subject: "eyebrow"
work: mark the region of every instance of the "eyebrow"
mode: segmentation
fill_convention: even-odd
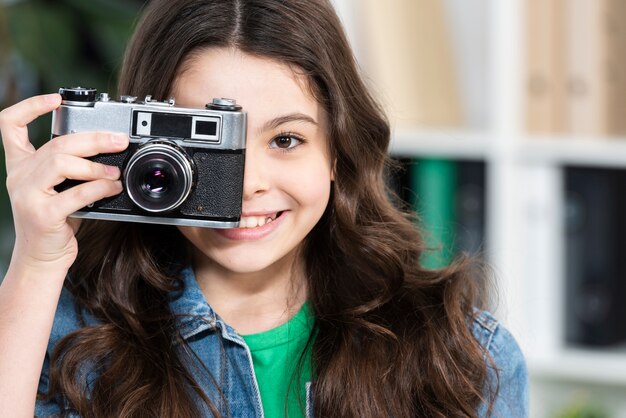
[[[302,113],[292,113],[290,114],[282,115],[273,119],[268,121],[261,127],[260,132],[271,130],[276,128],[283,124],[293,122],[303,122],[312,124],[316,126],[318,125],[316,120],[310,116]]]

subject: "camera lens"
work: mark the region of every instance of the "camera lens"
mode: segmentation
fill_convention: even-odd
[[[142,186],[145,192],[152,197],[158,198],[159,197],[168,190],[168,187],[171,180],[170,176],[165,167],[154,167],[153,170],[145,175],[144,180]]]
[[[165,212],[175,209],[183,203],[190,193],[193,183],[193,162],[182,149],[172,143],[156,142],[149,142],[143,146],[130,158],[125,171],[125,183],[128,194],[132,201],[143,210],[151,212]]]

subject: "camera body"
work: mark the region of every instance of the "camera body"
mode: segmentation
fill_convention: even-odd
[[[131,139],[127,149],[120,153],[95,155],[89,159],[100,163],[120,167],[123,193],[98,201],[76,212],[71,216],[82,218],[218,228],[239,227],[241,212],[245,155],[246,115],[233,99],[215,99],[203,109],[176,107],[173,98],[164,102],[155,101],[148,95],[143,102],[132,96],[121,96],[119,101],[110,100],[107,93],[97,94],[95,89],[77,87],[59,89],[63,99],[61,106],[53,112],[51,138],[72,133],[95,131],[117,132],[127,134]],[[56,187],[56,191],[63,191],[81,182],[66,180]]]

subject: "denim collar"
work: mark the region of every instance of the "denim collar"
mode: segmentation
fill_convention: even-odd
[[[186,340],[204,331],[221,331],[222,337],[226,339],[245,346],[245,343],[241,336],[230,326],[224,322],[208,303],[198,284],[192,267],[188,266],[183,269],[180,274],[184,287],[179,291],[173,292],[170,296],[170,308],[172,312],[176,317],[179,331],[182,338]]]

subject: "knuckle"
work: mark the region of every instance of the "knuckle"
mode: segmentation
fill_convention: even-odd
[[[111,180],[102,180],[101,186],[99,190],[99,198],[102,198],[116,194],[118,191],[115,182]]]
[[[15,191],[15,190],[19,190],[19,187],[17,187],[18,180],[15,175],[11,174],[7,174],[6,181],[6,188],[9,193],[11,193]]]
[[[90,164],[92,175],[95,178],[105,177],[106,175],[106,169],[104,165],[99,163],[92,163]]]
[[[7,122],[8,118],[8,109],[6,108],[1,110],[0,111],[0,127],[4,126]]]
[[[0,130],[4,131],[9,128],[12,122],[11,121],[12,117],[11,116],[11,112],[10,108],[5,108],[0,111]],[[4,134],[3,137],[4,139]]]
[[[97,142],[100,147],[103,148],[109,147],[111,144],[113,139],[113,135],[112,133],[104,132],[98,132],[97,135]]]
[[[5,184],[6,184],[6,189],[10,197],[14,195],[16,190],[20,190],[19,189],[16,185],[16,181],[13,176],[7,176]]]
[[[115,189],[115,182],[111,180],[105,179],[107,180],[102,180],[101,191],[102,194],[108,194],[112,193]]]
[[[59,136],[50,141],[52,149],[54,152],[61,153],[67,148],[67,144],[68,140],[65,136]]]
[[[82,202],[89,200],[89,194],[86,189],[85,187],[76,186],[71,189],[72,197],[75,200]]]
[[[24,170],[10,170],[7,174],[5,183],[7,191],[12,197],[19,193],[22,193],[28,190],[29,182],[26,182],[26,186],[24,179]]]
[[[49,158],[49,162],[50,168],[56,172],[59,172],[64,169],[67,165],[66,158],[62,155],[64,154],[55,154]]]

